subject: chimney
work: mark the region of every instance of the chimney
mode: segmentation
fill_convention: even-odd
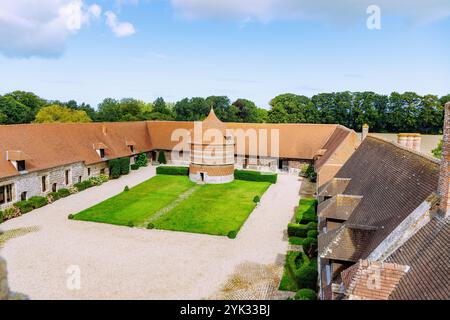
[[[450,217],[450,187],[449,189],[450,177],[450,101],[444,106],[445,112],[443,130],[443,135],[442,154],[439,177],[438,189],[438,193],[440,196],[440,204],[439,211],[444,214],[446,218]]]
[[[105,135],[106,137],[107,133],[107,128],[105,124],[102,124],[102,129],[103,135]]]
[[[420,152],[421,150],[421,135],[416,133],[399,133],[397,136],[397,143],[404,147]]]
[[[365,139],[369,132],[369,126],[367,123],[363,125],[362,128],[362,136],[361,141],[363,141]]]

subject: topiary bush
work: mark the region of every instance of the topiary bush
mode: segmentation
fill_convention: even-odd
[[[135,164],[139,167],[144,167],[148,165],[148,159],[145,153],[143,151],[136,156],[136,159]]]
[[[310,238],[317,239],[317,238],[319,234],[318,230],[309,230],[307,233],[307,238]]]
[[[108,161],[109,171],[112,178],[115,179],[119,178],[121,174],[121,164],[119,159],[112,159]]]
[[[235,179],[240,180],[250,181],[263,182],[268,182],[274,184],[277,182],[277,174],[271,173],[262,173],[257,171],[243,170],[236,170],[235,169],[234,174]]]
[[[156,168],[156,172],[157,174],[168,175],[172,175],[185,176],[189,175],[189,169],[188,167],[174,166],[160,166]]]
[[[29,201],[25,200],[21,200],[23,201],[15,202],[13,206],[17,208],[20,212],[21,214],[25,214],[33,210],[34,209],[32,205]]]
[[[165,164],[167,163],[165,155],[165,152],[164,151],[160,151],[158,157],[158,162],[161,164]]]
[[[133,226],[134,228],[134,223],[131,221],[129,221],[127,225],[127,226],[132,228]]]
[[[231,239],[235,239],[237,235],[237,231],[233,230],[231,231],[229,231],[227,235],[228,238]]]
[[[309,258],[312,258],[316,256],[317,252],[317,239],[306,237],[302,242],[303,251],[307,254]]]
[[[296,211],[296,220],[297,222],[302,224],[306,224],[310,222],[316,222],[317,220],[316,209],[317,204],[317,200],[313,198],[302,198],[299,203],[299,205]]]
[[[38,196],[33,196],[35,197],[31,197],[28,201],[34,209],[40,208],[48,204],[48,200],[46,197]]]
[[[256,203],[256,204],[260,202],[260,198],[257,194],[253,199],[253,202]]]
[[[306,225],[297,224],[291,223],[289,223],[288,226],[287,230],[288,232],[288,236],[296,237],[305,238],[307,237],[307,233],[309,230]]]
[[[303,288],[303,289],[298,290],[294,297],[294,300],[317,300],[317,295],[315,291],[307,288]]]
[[[148,222],[147,229],[154,229],[155,227],[155,225],[154,224],[150,222],[149,224]]]
[[[70,191],[67,189],[63,188],[59,190],[57,191],[59,192],[57,192],[60,197],[61,198],[62,198],[66,197],[70,195]]]
[[[131,164],[130,168],[132,169],[130,170],[138,170],[139,169],[139,165],[135,163],[136,164]]]
[[[312,262],[308,264],[301,267],[295,271],[295,277],[299,288],[307,288],[312,290],[316,290],[317,284],[318,275],[317,268]]]
[[[74,215],[73,214],[69,214],[68,217],[68,219],[72,220],[73,218],[74,220]]]
[[[318,230],[318,224],[315,222],[308,222],[310,223],[306,224],[306,226],[309,232],[310,229],[311,230]]]
[[[129,157],[119,158],[120,167],[120,171],[121,175],[125,175],[129,174],[130,170],[130,159]]]
[[[125,192],[127,192],[131,189],[127,186],[129,185],[125,186],[124,191]]]

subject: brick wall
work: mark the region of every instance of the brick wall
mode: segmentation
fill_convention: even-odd
[[[442,155],[438,188],[438,192],[441,197],[440,204],[440,208],[442,213],[448,217],[449,215],[450,204],[449,191],[450,173],[449,175],[450,167],[450,106],[450,102],[445,105],[445,113],[443,131],[443,138]]]

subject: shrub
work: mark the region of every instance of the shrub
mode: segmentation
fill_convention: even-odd
[[[161,164],[165,164],[167,163],[165,155],[165,152],[164,151],[160,151],[158,157],[158,162]]]
[[[4,215],[3,211],[0,210],[0,222],[1,224],[4,220],[4,217],[3,219]]]
[[[57,192],[60,197],[62,198],[66,197],[70,195],[70,191],[67,189],[63,188],[59,190],[57,191],[59,192]]]
[[[305,198],[300,200],[299,205],[296,211],[296,221],[299,223],[304,224],[317,221],[316,208],[317,200],[313,198]]]
[[[307,288],[303,288],[298,291],[297,292],[294,297],[294,300],[317,300],[317,296],[315,291]]]
[[[134,228],[134,223],[131,221],[129,221],[127,225],[127,226],[132,228],[133,226]]]
[[[174,166],[160,166],[156,168],[156,172],[157,174],[168,175],[174,175],[185,176],[189,175],[189,169],[188,167]]]
[[[297,224],[291,223],[289,223],[288,226],[287,231],[288,229],[288,235],[291,236],[295,237],[306,238],[307,236],[307,231],[309,230],[306,225]]]
[[[130,189],[127,184],[124,189],[124,192],[128,192]]]
[[[130,159],[129,157],[119,158],[120,167],[120,171],[121,175],[125,175],[129,174],[130,170]]]
[[[109,182],[109,179],[108,175],[103,174],[99,176],[100,181],[103,183],[107,182],[108,180]]]
[[[290,236],[289,239],[289,244],[296,245],[302,245],[304,238],[294,236]]]
[[[35,197],[31,197],[28,201],[34,209],[40,208],[48,204],[48,200],[46,197],[38,196],[33,196]]]
[[[131,164],[130,168],[132,169],[130,170],[138,170],[139,169],[139,165],[135,163],[136,164]]]
[[[303,251],[307,254],[309,258],[316,256],[317,250],[317,240],[313,238],[307,237],[309,238],[305,238],[302,243],[303,249]]]
[[[295,271],[295,275],[297,283],[299,288],[307,288],[312,290],[316,290],[317,284],[317,280],[318,276],[317,267],[313,264],[315,263],[310,263],[308,264],[303,266]]]
[[[154,224],[150,222],[149,224],[148,222],[147,229],[154,229],[155,227],[155,225]]]
[[[306,226],[309,232],[309,230],[317,230],[318,228],[318,224],[315,222],[309,222]]]
[[[116,179],[120,177],[121,173],[121,164],[119,159],[112,159],[108,161],[108,163],[110,174],[113,179]]]
[[[15,207],[19,210],[21,214],[25,214],[33,210],[34,209],[32,205],[29,201],[25,200],[14,203],[14,207]]]
[[[50,200],[52,201],[56,201],[60,199],[61,197],[59,193],[60,192],[51,192],[48,194],[48,198],[52,199]]]
[[[98,186],[102,184],[103,182],[103,180],[99,177],[91,177],[85,181],[89,181],[84,184],[90,183],[90,186],[86,185],[87,188],[91,186]]]
[[[145,153],[143,151],[136,156],[136,159],[135,164],[139,167],[144,167],[148,165],[148,159]]]
[[[229,231],[227,235],[228,238],[231,239],[235,239],[237,235],[237,231],[233,230],[231,231]]]
[[[74,184],[74,189],[75,187],[78,192],[85,190],[86,188],[85,184],[82,182]]]
[[[257,194],[253,199],[254,204],[255,203],[259,203],[260,202],[260,198]]]
[[[311,182],[316,182],[317,175],[315,171],[313,166],[309,164],[305,171],[306,178],[307,176]]]
[[[319,234],[318,230],[309,230],[307,233],[307,238],[310,238],[317,239],[317,238]]]
[[[265,182],[269,182],[273,184],[277,182],[277,174],[271,173],[262,173],[257,171],[243,170],[236,170],[235,169],[234,174],[235,179],[240,180],[250,181]]]
[[[21,213],[20,210],[15,207],[10,207],[12,208],[8,208],[3,211],[3,221],[5,221],[14,218],[18,216],[20,216]]]
[[[72,220],[73,218],[74,220],[74,215],[73,214],[69,214],[68,217],[68,219]]]

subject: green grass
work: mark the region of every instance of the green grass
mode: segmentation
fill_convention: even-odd
[[[203,233],[215,235],[227,235],[231,230],[239,231],[241,227],[256,206],[252,199],[257,195],[261,197],[270,185],[268,182],[255,182],[236,180],[231,183],[214,185],[203,185],[197,191],[167,214],[155,221],[156,228],[197,233]]]
[[[81,220],[99,222],[120,225],[127,225],[130,221],[137,225],[141,224],[149,217],[175,200],[181,194],[196,185],[185,177],[177,176],[158,175],[132,188],[128,192],[123,192],[75,215],[73,220]]]
[[[226,236],[231,231],[239,231],[242,226],[256,205],[253,201],[254,196],[261,197],[271,184],[267,182],[256,182],[235,180],[231,183],[215,185],[201,185],[192,194],[166,213],[152,222],[157,229],[161,229]],[[75,215],[74,220],[92,221],[127,226],[131,221],[134,226],[140,226],[160,210],[172,203],[183,193],[197,185],[184,176],[159,175],[129,190],[100,203]]]

